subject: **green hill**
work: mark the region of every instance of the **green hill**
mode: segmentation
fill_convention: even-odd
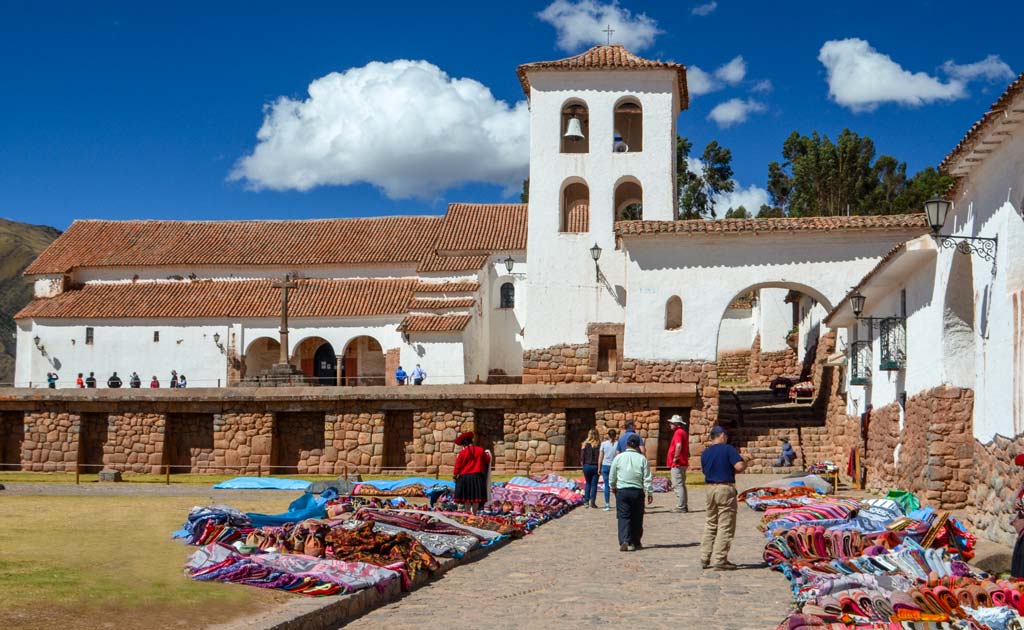
[[[0,383],[9,383],[13,380],[15,346],[13,336],[15,326],[12,316],[32,299],[32,286],[22,275],[23,270],[61,233],[53,227],[26,224],[0,219]]]

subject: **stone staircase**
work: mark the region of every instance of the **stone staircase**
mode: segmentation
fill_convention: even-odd
[[[804,469],[806,456],[808,463],[817,459],[816,454],[828,439],[824,434],[824,417],[817,414],[810,402],[791,403],[787,398],[776,398],[769,389],[738,388],[720,390],[719,423],[730,428],[730,442],[740,450],[748,464],[748,471],[784,474]],[[775,468],[774,464],[781,451],[780,437],[788,437],[798,452],[794,467]]]

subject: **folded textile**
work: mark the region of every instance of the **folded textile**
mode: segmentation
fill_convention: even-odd
[[[302,480],[267,477],[238,477],[233,479],[221,482],[213,486],[214,489],[259,489],[292,490],[306,491],[312,486],[311,482]]]
[[[312,494],[307,492],[292,502],[286,512],[275,515],[271,515],[255,513],[247,513],[248,517],[254,526],[258,527],[284,524],[297,522],[312,518],[324,518],[326,514],[326,501],[319,499]]]

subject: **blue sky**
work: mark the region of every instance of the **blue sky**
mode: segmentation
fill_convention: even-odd
[[[779,158],[782,141],[791,131],[837,133],[846,126],[875,139],[878,150],[908,162],[910,172],[938,163],[1024,65],[1024,49],[1017,45],[1024,4],[935,2],[648,3],[547,2],[230,3],[53,3],[0,1],[0,217],[64,228],[75,218],[234,219],[332,217],[442,212],[449,201],[502,202],[525,171],[523,95],[514,70],[519,63],[565,57],[604,37],[593,25],[613,20],[619,27],[614,39],[646,57],[678,61],[691,67],[691,91],[700,92],[680,118],[680,130],[699,148],[714,138],[733,151],[737,184],[754,199],[765,182],[768,161]],[[696,90],[694,65],[705,74]],[[370,105],[382,99],[389,101],[379,112]]]

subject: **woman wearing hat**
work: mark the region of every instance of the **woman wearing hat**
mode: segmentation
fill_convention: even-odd
[[[482,504],[486,501],[488,493],[487,482],[487,474],[490,468],[491,460],[489,453],[480,446],[473,444],[474,434],[471,430],[461,434],[455,439],[455,444],[462,447],[457,456],[454,467],[454,477],[456,485],[454,498],[456,503],[464,505],[467,511],[475,514]]]
[[[1018,492],[1015,504],[1015,515],[1012,524],[1017,533],[1017,539],[1013,551],[1011,565],[1011,575],[1015,578],[1019,578],[1024,577],[1024,487]],[[1015,456],[1014,463],[1018,466],[1024,466],[1024,453]]]

